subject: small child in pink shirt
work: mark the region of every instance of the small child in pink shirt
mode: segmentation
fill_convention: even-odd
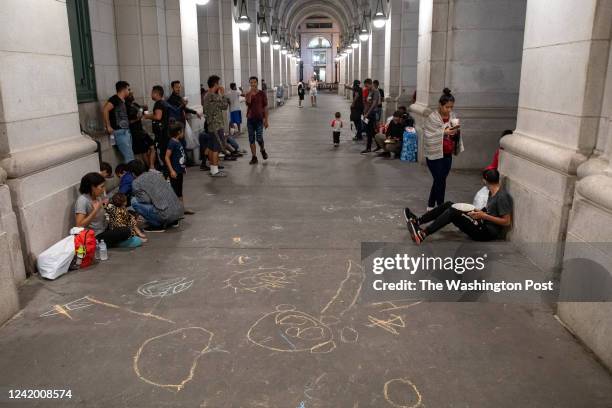
[[[335,117],[331,122],[331,126],[333,129],[333,141],[334,147],[338,147],[339,146],[341,131],[343,127],[343,122],[341,119],[341,115],[340,111],[335,113]]]

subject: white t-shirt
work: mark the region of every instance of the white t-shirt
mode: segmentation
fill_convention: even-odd
[[[230,90],[227,96],[230,102],[230,112],[238,111],[241,110],[240,105],[240,98],[241,92],[237,90]]]

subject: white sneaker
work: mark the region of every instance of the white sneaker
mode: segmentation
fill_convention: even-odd
[[[436,207],[427,207],[426,213],[427,212],[433,211],[432,210]]]

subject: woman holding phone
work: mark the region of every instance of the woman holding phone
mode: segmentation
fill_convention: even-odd
[[[439,100],[439,107],[426,120],[423,127],[424,133],[423,144],[427,165],[433,177],[433,182],[430,193],[427,206],[428,211],[445,203],[446,180],[452,165],[452,156],[458,154],[463,151],[463,145],[460,136],[460,129],[459,120],[455,115],[453,111],[455,100],[450,89],[445,88],[442,95]]]

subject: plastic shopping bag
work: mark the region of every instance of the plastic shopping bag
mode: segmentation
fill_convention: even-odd
[[[473,203],[474,207],[478,210],[481,210],[486,207],[489,195],[489,191],[487,187],[485,186],[480,189],[476,194],[474,198]]]
[[[70,235],[55,244],[40,254],[37,259],[37,265],[40,275],[45,278],[53,280],[68,272],[71,262],[75,255],[75,237]]]
[[[199,144],[197,139],[194,134],[191,127],[188,122],[187,122],[185,126],[185,134],[186,148],[189,150],[194,150],[199,148]]]

